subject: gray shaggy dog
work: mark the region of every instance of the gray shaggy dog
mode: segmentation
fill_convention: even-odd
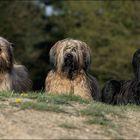
[[[57,42],[56,43],[51,49],[50,52],[50,62],[52,66],[52,69],[48,74],[46,78],[45,87],[47,93],[66,94],[72,94],[81,96],[81,97],[90,99],[99,100],[100,98],[98,84],[95,78],[88,73],[89,68],[91,63],[91,51],[87,44],[86,43],[79,40],[76,40],[68,38]]]
[[[19,92],[23,92],[27,91],[31,89],[31,81],[28,77],[27,69],[24,67],[26,66],[14,64],[14,60],[12,47],[10,42],[9,42],[5,39],[2,37],[0,37],[0,91],[10,91]]]
[[[134,78],[131,80],[121,80],[119,81],[115,80],[111,80],[107,81],[102,91],[102,101],[109,104],[129,104],[135,104],[139,105],[140,103],[140,49],[138,49],[134,54],[133,58],[132,63],[134,74]]]

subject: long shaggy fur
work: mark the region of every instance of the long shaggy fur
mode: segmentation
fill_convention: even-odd
[[[8,91],[23,92],[27,91],[31,89],[31,81],[28,77],[28,73],[26,68],[22,65],[20,65],[14,64],[14,60],[12,47],[10,42],[9,42],[5,39],[1,37],[0,38],[0,91]]]
[[[87,45],[87,44],[81,41],[72,39],[65,39],[60,41],[59,41],[51,48],[50,53],[50,62],[52,66],[52,70],[49,72],[47,78],[46,76],[45,88],[48,93],[67,94],[71,94],[78,95],[84,98],[91,98],[91,97],[96,100],[99,100],[100,97],[99,92],[98,84],[95,78],[91,76],[88,72],[91,62],[91,53],[90,49]]]
[[[135,77],[131,80],[125,81],[127,80],[116,81],[118,80],[111,80],[107,81],[102,91],[102,101],[106,103],[113,104],[126,104],[130,103],[137,104],[137,105],[140,104],[140,49],[136,51],[133,57],[132,63]]]

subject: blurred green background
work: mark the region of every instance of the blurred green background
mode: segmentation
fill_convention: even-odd
[[[133,77],[131,62],[132,56],[135,51],[140,45],[140,2],[135,0],[131,1],[127,0],[128,1],[118,0],[114,1],[106,0],[104,1],[64,0],[6,0],[6,1],[2,0],[0,3],[0,36],[4,37],[13,43],[14,51],[15,58],[17,62],[23,64],[28,68],[31,78],[33,81],[33,90],[39,90],[44,88],[44,84],[45,78],[49,70],[50,70],[48,53],[53,44],[57,41],[65,38],[70,37],[75,39],[79,39],[86,42],[90,46],[92,50],[92,61],[91,72],[98,80],[101,86],[102,86],[105,81],[109,79],[129,79]]]

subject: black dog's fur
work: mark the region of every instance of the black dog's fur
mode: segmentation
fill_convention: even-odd
[[[140,49],[138,49],[134,54],[132,62],[132,64],[134,72],[134,78],[131,80],[126,81],[124,80],[119,81],[115,80],[111,80],[107,81],[105,85],[102,90],[102,102],[104,102],[110,104],[126,104],[130,103],[139,105],[140,103]]]

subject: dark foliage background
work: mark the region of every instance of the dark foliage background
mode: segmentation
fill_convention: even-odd
[[[136,49],[140,47],[140,2],[135,0],[131,1],[127,0],[127,1],[120,0],[116,1],[112,1],[108,0],[104,1],[92,1],[76,0],[78,1],[70,0],[36,0],[32,1],[28,0],[2,0],[0,3],[0,35],[6,38],[13,43],[15,57],[17,62],[25,65],[29,70],[30,75],[33,81],[33,89],[38,90],[43,89],[44,85],[45,78],[50,67],[48,54],[50,49],[55,42],[61,39],[69,37],[82,40],[86,42],[90,46],[92,50],[92,63],[91,72],[98,80],[101,85],[102,86],[105,81],[112,78],[117,79],[129,79],[133,76],[132,73],[131,62],[132,56]],[[44,11],[49,8],[52,10],[49,13]]]

